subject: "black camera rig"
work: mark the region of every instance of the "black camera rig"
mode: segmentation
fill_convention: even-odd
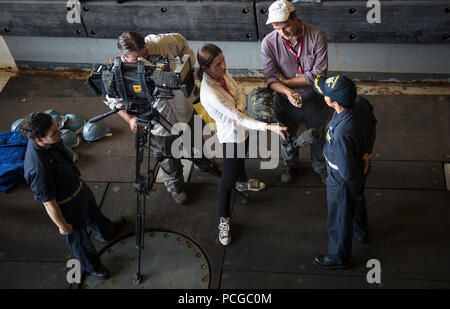
[[[128,114],[139,116],[144,113],[152,111],[155,100],[159,98],[167,99],[174,98],[173,90],[181,90],[186,98],[189,98],[195,89],[195,83],[192,65],[188,53],[181,58],[170,59],[166,56],[152,55],[145,59],[141,59],[136,63],[123,62],[120,56],[112,59],[108,65],[100,65],[94,69],[85,84],[92,90],[95,95],[102,96],[107,95],[112,98],[118,98],[122,99],[124,103],[124,107],[120,109],[115,109],[107,113],[97,116],[89,121],[93,122],[97,121],[117,112],[122,109],[126,110]]]

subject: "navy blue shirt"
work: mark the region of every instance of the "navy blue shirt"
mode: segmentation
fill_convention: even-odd
[[[26,182],[29,184],[36,200],[42,202],[46,202],[55,199],[58,201],[63,200],[72,195],[78,188],[80,184],[80,173],[78,169],[74,164],[65,148],[62,140],[57,143],[51,145],[49,149],[42,148],[31,140],[29,140],[24,162],[24,174]]]
[[[364,98],[357,96],[353,107],[344,110],[339,114],[335,111],[331,120],[328,124],[325,143],[323,152],[328,161],[337,167],[340,175],[345,181],[352,179],[357,179],[363,172],[364,163],[361,159],[365,153],[371,154],[376,136],[375,126],[377,122],[374,116],[372,105]]]

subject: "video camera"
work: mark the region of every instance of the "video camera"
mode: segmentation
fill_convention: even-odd
[[[193,71],[193,67],[190,61],[190,56],[186,53],[182,58],[168,59],[170,58],[158,55],[153,55],[134,63],[123,62],[120,57],[114,58],[109,65],[100,65],[92,71],[90,76],[85,84],[93,91],[95,95],[102,96],[108,95],[110,97],[123,99],[127,113],[135,115],[139,115],[152,109],[152,105],[155,100],[159,98],[174,98],[173,90],[181,90],[186,98],[190,97],[195,87],[195,83]],[[171,63],[175,63],[175,68],[171,72]]]

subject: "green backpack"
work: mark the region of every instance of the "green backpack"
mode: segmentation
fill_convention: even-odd
[[[267,123],[271,123],[276,122],[274,108],[273,110],[274,98],[273,91],[266,87],[260,87],[253,90],[248,94],[247,107],[247,112],[250,117]]]

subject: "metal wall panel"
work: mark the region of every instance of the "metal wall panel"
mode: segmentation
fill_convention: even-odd
[[[258,41],[253,5],[253,1],[198,1],[194,2],[188,1],[130,1],[119,5],[114,1],[88,1],[82,8],[83,18],[89,37],[116,38],[124,31],[136,31],[143,34],[154,33],[176,32],[181,33],[189,40],[251,41]]]
[[[347,42],[370,43],[450,43],[450,6],[449,1],[381,1],[380,23],[369,23],[366,17],[372,7],[367,8],[367,1],[322,1],[318,3],[294,3],[298,17],[306,22],[316,25],[325,33],[328,42],[335,42],[342,43]],[[273,1],[257,1],[256,6],[257,21],[261,40],[268,33],[273,30],[272,25],[265,25],[268,15],[268,8]]]
[[[143,34],[154,33],[177,32],[182,33],[188,40],[209,41],[259,41],[272,30],[272,25],[265,25],[267,18],[267,10],[272,1],[231,0],[209,1],[129,1],[119,4],[115,1],[92,0],[83,2],[80,7],[80,23],[68,23],[67,18],[70,11],[69,4],[76,0],[14,0],[0,0],[0,35],[31,36],[87,37],[98,38],[115,38],[125,31],[136,31]],[[367,7],[369,1],[313,0],[300,0],[294,3],[300,18],[319,27],[325,32],[328,42],[342,43],[347,42],[370,43],[450,43],[450,6],[449,1],[438,0],[420,1],[400,0],[380,1],[381,8],[380,23],[368,23],[366,16],[373,7]]]
[[[68,12],[67,5],[67,0],[39,1],[21,1],[17,0],[11,1],[0,0],[0,35],[29,36],[47,36],[70,37],[86,37],[87,35],[82,23],[67,23],[67,17]]]

